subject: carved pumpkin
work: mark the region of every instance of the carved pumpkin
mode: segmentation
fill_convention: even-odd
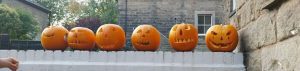
[[[196,28],[191,24],[187,24],[181,23],[183,24],[178,24],[174,25],[170,31],[169,36],[169,42],[172,48],[176,50],[177,51],[191,51],[197,46],[198,38],[198,33]]]
[[[68,45],[66,39],[67,33],[68,35],[68,30],[65,28],[61,26],[50,26],[46,28],[45,28],[42,33],[41,36],[41,43],[44,49],[53,50],[62,50],[66,49],[66,48]]]
[[[94,48],[95,42],[95,36],[92,30],[88,29],[89,28],[79,27],[74,27],[76,28],[72,28],[68,34],[68,44],[72,49],[85,50],[90,50]]]
[[[206,44],[209,49],[214,52],[231,52],[236,48],[238,41],[238,34],[236,28],[231,25],[215,25],[211,27],[210,27],[207,32],[206,34],[205,41],[206,39]]]
[[[97,31],[96,34],[96,42],[99,47],[103,50],[110,51],[116,51],[121,49],[124,48],[126,39],[125,38],[125,33],[121,26],[113,24],[107,24],[100,26]]]
[[[160,44],[160,34],[158,30],[154,27],[151,25],[141,25],[137,27],[136,27],[132,34],[131,39],[131,41],[135,49],[139,51],[154,51],[158,49]]]

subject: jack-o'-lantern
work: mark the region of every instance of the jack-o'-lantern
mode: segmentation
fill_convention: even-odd
[[[198,38],[198,34],[197,30],[192,24],[188,24],[182,23],[183,24],[178,24],[174,25],[170,31],[169,36],[169,42],[172,48],[176,50],[177,51],[191,51],[197,46]]]
[[[41,43],[44,49],[53,50],[62,50],[66,49],[66,48],[68,45],[66,39],[67,33],[68,35],[68,30],[65,28],[61,26],[48,26],[50,27],[46,27],[43,31],[41,35]]]
[[[158,49],[160,44],[160,34],[158,30],[154,27],[151,25],[141,25],[137,27],[136,27],[132,34],[131,39],[131,41],[135,49],[139,51],[154,51]]]
[[[95,42],[95,36],[92,30],[88,29],[89,28],[79,27],[74,27],[76,28],[72,28],[68,34],[68,44],[72,49],[83,50],[90,50],[94,48]]]
[[[231,52],[236,48],[238,41],[238,35],[237,31],[234,26],[230,25],[224,25],[220,24],[222,25],[215,25],[209,28],[206,34],[205,41],[206,39],[206,44],[209,49],[214,52]]]
[[[97,31],[96,34],[96,42],[99,47],[103,50],[110,51],[116,51],[121,49],[124,48],[126,39],[125,38],[125,33],[121,26],[113,24],[107,24],[100,26]]]

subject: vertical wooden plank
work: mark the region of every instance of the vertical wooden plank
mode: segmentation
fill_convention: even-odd
[[[54,56],[53,61],[64,61],[64,56],[61,50],[57,50],[53,52]]]
[[[183,64],[186,65],[193,65],[193,61],[194,57],[193,59],[193,53],[191,52],[184,52],[183,55],[183,62],[184,60]]]
[[[112,63],[116,62],[117,58],[116,60],[117,56],[115,51],[111,51],[113,52],[107,52],[107,59],[108,61],[106,62],[111,62]]]
[[[143,56],[142,57],[143,62],[148,63],[154,63],[154,59],[156,59],[154,56],[155,52],[144,52]]]
[[[8,58],[9,57],[17,58],[17,54],[18,54],[17,50],[9,50]]]
[[[80,56],[79,60],[84,62],[88,62],[89,58],[90,58],[89,55],[89,51],[80,51],[79,54],[79,58]]]
[[[54,55],[53,56],[53,51],[46,50],[44,53],[43,58],[44,61],[53,61]]]
[[[243,64],[243,54],[241,53],[236,53],[234,54],[234,58],[233,61],[234,59],[234,64]]]
[[[34,61],[42,61],[43,60],[44,52],[43,50],[36,50],[35,53],[34,57]]]
[[[194,52],[194,58],[193,56],[194,60],[193,61],[194,65],[197,64],[212,64],[213,62],[211,61],[213,61],[212,57],[213,59],[212,55],[213,57],[212,52]]]
[[[0,56],[1,58],[6,57],[8,57],[9,53],[9,50],[0,50]]]
[[[61,54],[64,56],[63,60],[68,61],[75,61],[73,59],[75,58],[72,58],[73,52],[71,51],[65,51]]]
[[[165,66],[163,70],[166,71],[173,71],[173,67],[172,69],[173,63],[173,54],[170,52],[164,52],[164,65],[168,65],[166,66]]]
[[[174,52],[173,55],[173,59],[175,60],[172,62],[176,64],[174,65],[183,65],[183,52]]]
[[[145,58],[144,53],[143,51],[135,51],[134,53],[135,57],[134,61],[137,62],[144,62],[144,56]]]
[[[154,63],[163,63],[164,61],[164,55],[163,51],[159,51],[155,53],[154,56],[155,59],[153,59],[154,61]]]
[[[231,65],[234,64],[234,54],[230,52],[226,52],[224,53],[223,64],[227,64]]]
[[[80,57],[80,53],[82,53],[78,50],[76,50],[72,53],[74,54],[71,54],[71,57],[73,61],[82,61],[80,59],[83,57]]]
[[[223,64],[223,57],[224,59],[223,55],[224,57],[224,52],[213,52],[213,64]]]
[[[17,54],[17,58],[15,59],[18,59],[20,61],[26,61],[26,52],[23,50],[19,50]]]
[[[126,51],[126,62],[135,62],[136,56],[135,57],[135,52],[133,51]]]
[[[102,62],[100,61],[105,59],[101,58],[100,54],[97,52],[93,52],[95,51],[91,52],[90,53],[90,62]]]
[[[122,63],[126,62],[125,52],[123,51],[119,51],[115,53],[117,53],[117,63]]]
[[[173,56],[171,52],[164,52],[164,63],[173,63],[173,57],[171,56]]]
[[[108,62],[108,56],[107,58],[108,53],[105,51],[99,51],[98,53],[98,57],[99,55],[100,59],[98,59],[99,61],[104,62]]]
[[[34,61],[35,55],[35,51],[33,50],[27,50],[26,53],[26,60],[29,61]]]

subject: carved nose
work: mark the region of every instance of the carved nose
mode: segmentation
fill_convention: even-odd
[[[145,35],[142,35],[142,37],[145,37]]]
[[[221,40],[223,40],[223,37],[221,37]]]
[[[181,29],[180,31],[180,35],[183,35],[183,33]]]

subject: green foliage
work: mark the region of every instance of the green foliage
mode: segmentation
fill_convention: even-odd
[[[66,8],[68,4],[68,1],[70,0],[31,0],[33,1],[40,4],[41,5],[49,9],[50,9],[51,13],[49,16],[50,16],[50,23],[54,23],[53,22],[61,20],[66,16],[67,12]]]
[[[117,23],[118,21],[118,8],[117,1],[115,0],[90,0],[88,3],[88,5],[86,9],[85,8],[85,13],[87,13],[83,16],[96,17],[101,18],[99,19],[103,22],[101,23]]]
[[[0,33],[8,33],[10,37],[10,38],[15,39],[27,40],[28,39],[33,39],[36,35],[38,31],[38,26],[37,28],[38,23],[33,19],[32,15],[28,12],[21,10],[16,10],[7,6],[8,5],[0,4]]]
[[[84,1],[87,3],[80,3],[76,1],[78,0],[32,0],[50,9],[51,12],[50,17],[50,23],[53,23],[62,20],[64,20],[63,24],[64,23],[73,22],[79,19],[87,17],[91,17],[98,18],[100,19],[102,23],[117,23],[118,21],[118,9],[117,0],[88,0]]]

